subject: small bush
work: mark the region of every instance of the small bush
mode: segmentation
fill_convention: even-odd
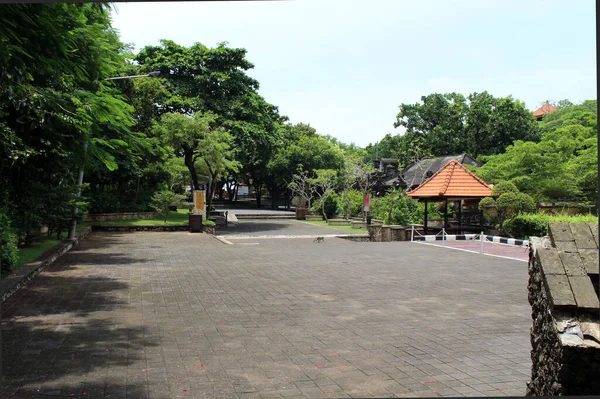
[[[164,215],[166,223],[171,206],[181,206],[185,199],[185,195],[175,193],[171,191],[167,190],[163,190],[156,193],[152,198],[152,206],[160,215]]]
[[[362,193],[356,190],[349,190],[344,192],[339,196],[338,201],[338,206],[337,213],[343,215],[347,218],[358,216],[362,216],[363,212],[363,202],[364,198]]]
[[[492,192],[494,196],[499,196],[506,193],[519,193],[519,189],[516,186],[516,185],[511,182],[507,181],[501,181],[494,185]]]
[[[207,219],[206,219],[202,221],[203,226],[207,226],[211,227],[216,225],[215,222]]]
[[[532,236],[542,237],[548,234],[549,215],[530,213],[522,213],[506,220],[504,222],[502,226],[507,233],[514,237],[526,239]]]
[[[6,215],[0,213],[0,273],[5,274],[10,273],[17,264],[18,262],[18,249],[17,247],[18,239],[17,235],[12,232],[10,225],[10,221]]]

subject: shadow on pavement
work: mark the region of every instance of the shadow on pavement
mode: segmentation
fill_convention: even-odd
[[[157,346],[157,336],[148,334],[141,325],[140,312],[132,313],[130,318],[116,318],[106,312],[119,308],[126,307],[129,300],[129,284],[122,279],[97,275],[98,268],[86,266],[72,266],[74,261],[65,257],[46,269],[27,286],[8,299],[2,306],[2,398],[64,397],[89,398],[103,397],[113,394],[124,397],[126,391],[133,397],[143,397],[147,391],[145,367],[145,352],[148,348]],[[127,256],[109,256],[108,261],[97,265],[126,263]],[[86,264],[100,261],[100,255],[86,262],[77,262]]]

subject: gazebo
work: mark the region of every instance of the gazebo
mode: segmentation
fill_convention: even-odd
[[[479,200],[485,197],[492,195],[492,188],[486,183],[470,171],[464,166],[455,160],[451,160],[443,167],[428,179],[416,188],[405,193],[407,195],[425,203],[424,226],[424,231],[426,235],[428,231],[428,212],[427,208],[428,202],[444,202],[444,227],[448,228],[448,202],[458,202],[458,230],[463,230],[462,217],[462,208],[464,200]],[[480,228],[483,228],[483,219],[482,212],[479,213]]]

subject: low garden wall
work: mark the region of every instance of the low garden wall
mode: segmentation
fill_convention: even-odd
[[[157,215],[153,212],[133,212],[131,213],[112,213],[92,214],[88,214],[84,220],[85,222],[106,221],[122,220],[145,219],[151,219]]]
[[[378,242],[401,241],[410,241],[411,237],[411,226],[388,225],[384,225],[379,223],[375,223],[370,225],[367,225],[367,229],[371,238],[371,241]],[[423,235],[423,228],[419,226],[420,227],[415,227],[415,231]]]

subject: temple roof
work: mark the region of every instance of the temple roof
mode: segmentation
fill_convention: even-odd
[[[492,195],[492,188],[460,163],[455,160],[451,160],[441,169],[415,189],[409,191],[405,194],[414,198],[434,199],[453,198],[482,198]]]
[[[408,167],[401,173],[404,181],[407,183],[409,189],[420,185],[449,162],[449,161],[454,160],[462,164],[469,164],[475,166],[482,166],[482,164],[475,159],[465,153],[454,155],[448,155],[437,157],[432,157],[424,158]]]
[[[537,118],[541,117],[546,114],[551,112],[557,110],[558,108],[552,105],[547,101],[543,106],[534,111],[534,116]]]

